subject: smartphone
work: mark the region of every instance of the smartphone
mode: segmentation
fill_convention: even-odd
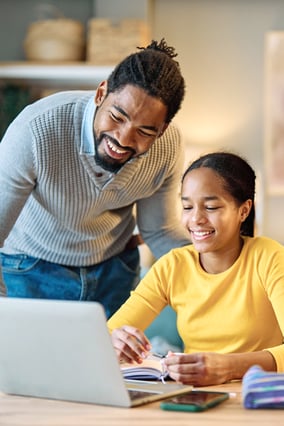
[[[221,403],[229,398],[229,393],[224,392],[206,391],[193,390],[189,392],[175,397],[173,397],[165,400],[160,403],[160,407],[165,410],[183,411],[187,411],[194,412],[204,411]]]

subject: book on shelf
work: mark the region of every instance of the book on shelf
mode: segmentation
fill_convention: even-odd
[[[124,379],[129,380],[159,380],[163,381],[167,378],[168,374],[165,370],[163,363],[163,356],[152,355],[143,360],[142,364],[122,364],[121,369]]]

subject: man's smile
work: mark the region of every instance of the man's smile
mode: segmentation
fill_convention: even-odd
[[[135,154],[134,150],[129,148],[125,149],[121,148],[118,144],[117,142],[116,142],[108,136],[104,135],[102,139],[104,147],[105,153],[110,157],[114,159],[120,160],[124,160]]]

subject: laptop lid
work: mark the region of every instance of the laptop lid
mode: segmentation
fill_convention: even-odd
[[[164,385],[160,383],[145,383],[133,382],[127,385],[123,378],[118,360],[114,350],[106,323],[106,317],[102,306],[96,302],[87,302],[10,298],[2,297],[0,301],[0,338],[1,342],[0,359],[0,390],[6,393],[21,395],[125,407],[134,406],[188,391],[193,388],[172,383]],[[133,403],[131,400],[128,388],[143,392]]]

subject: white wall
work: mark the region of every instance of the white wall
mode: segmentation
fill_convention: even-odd
[[[107,18],[116,20],[126,18],[146,18],[148,12],[147,4],[147,0],[94,0],[94,12],[95,16]]]
[[[264,89],[265,85],[264,64],[264,42],[266,32],[272,30],[284,30],[284,0],[152,0],[153,17],[152,15],[153,33],[154,38],[166,37],[167,42],[177,48],[178,56],[187,84],[187,94],[182,109],[178,114],[176,120],[182,130],[188,145],[188,156],[190,159],[205,151],[219,149],[230,149],[246,157],[261,177],[258,194],[259,231],[284,243],[284,227],[280,219],[284,211],[284,197],[275,198],[267,197],[261,202],[264,190]]]

